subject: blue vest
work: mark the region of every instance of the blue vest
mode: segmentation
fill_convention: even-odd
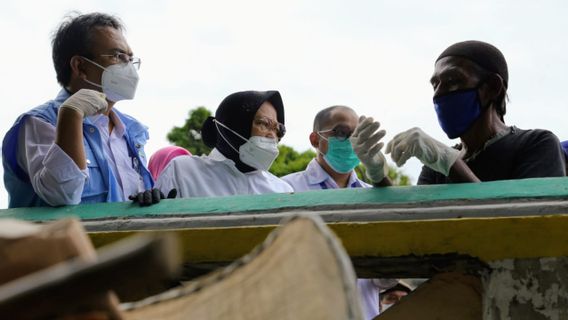
[[[2,149],[4,172],[4,182],[9,195],[9,208],[20,207],[49,206],[36,193],[33,188],[28,175],[18,164],[17,158],[18,150],[18,136],[20,129],[26,118],[31,116],[36,117],[56,127],[58,110],[60,106],[70,95],[66,90],[62,90],[55,99],[35,108],[20,116],[4,137]],[[89,176],[85,183],[80,203],[93,203],[122,201],[123,197],[120,191],[117,179],[113,173],[103,152],[103,147],[99,130],[86,118],[83,123],[83,138]],[[146,159],[143,148],[149,136],[146,127],[133,118],[114,110],[115,114],[121,119],[126,128],[124,137],[133,166],[139,173],[144,182],[145,190],[153,187],[154,182],[151,175],[146,166]]]

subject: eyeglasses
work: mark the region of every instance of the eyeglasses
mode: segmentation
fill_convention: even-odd
[[[122,52],[116,52],[112,54],[102,54],[99,56],[106,57],[110,57],[113,61],[115,63],[131,63],[137,68],[135,69],[140,69],[141,61],[141,59],[137,57],[132,56]]]
[[[266,132],[272,132],[276,133],[277,137],[280,139],[283,137],[286,131],[284,124],[277,122],[265,117],[258,117],[260,118],[255,118],[253,121],[253,125],[257,127],[260,130]]]
[[[335,127],[334,128],[325,130],[317,131],[317,133],[323,136],[324,134],[328,137],[327,138],[331,137],[335,137],[336,139],[340,141],[344,141],[348,139],[352,134],[353,132],[349,127],[341,125],[339,125]]]

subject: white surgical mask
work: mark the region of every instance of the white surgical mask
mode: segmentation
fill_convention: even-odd
[[[132,63],[120,63],[111,65],[106,68],[95,62],[87,58],[83,57],[83,58],[104,70],[102,74],[100,85],[86,79],[84,80],[88,83],[102,89],[108,100],[115,102],[123,100],[129,100],[134,98],[139,78],[136,68]]]
[[[239,153],[239,157],[242,162],[258,170],[267,171],[279,154],[279,151],[277,146],[278,140],[259,136],[253,136],[248,139],[245,138],[233,130],[216,120],[214,120],[217,126],[217,130],[221,136],[233,150]],[[220,125],[233,133],[247,142],[240,146],[238,150],[226,139],[219,129],[217,125]]]

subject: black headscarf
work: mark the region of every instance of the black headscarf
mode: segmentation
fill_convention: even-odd
[[[239,153],[230,146],[225,139],[227,139],[236,150],[246,142],[230,131],[220,125],[216,125],[214,119],[235,131],[245,138],[250,138],[253,120],[256,113],[262,104],[267,101],[271,103],[276,110],[278,122],[284,124],[284,108],[281,96],[278,91],[244,91],[234,93],[228,96],[222,101],[217,109],[214,117],[209,117],[204,123],[202,129],[202,137],[205,144],[211,148],[216,148],[226,157],[234,161],[238,169],[242,172],[248,172],[257,170],[239,161]],[[219,133],[223,133],[223,137]]]
[[[461,57],[470,60],[486,70],[493,73],[499,74],[503,79],[507,88],[508,84],[508,67],[504,56],[499,49],[492,45],[481,41],[470,40],[453,44],[442,52],[436,60],[436,62],[444,57],[453,56]]]

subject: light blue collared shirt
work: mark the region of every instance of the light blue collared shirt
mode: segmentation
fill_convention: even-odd
[[[338,189],[339,187],[332,177],[328,174],[314,158],[309,163],[305,171],[298,172],[287,175],[281,178],[292,186],[295,192],[300,192],[312,190],[329,189]],[[372,186],[359,179],[354,171],[352,171],[347,185],[351,188],[361,188],[359,187],[367,188]]]

